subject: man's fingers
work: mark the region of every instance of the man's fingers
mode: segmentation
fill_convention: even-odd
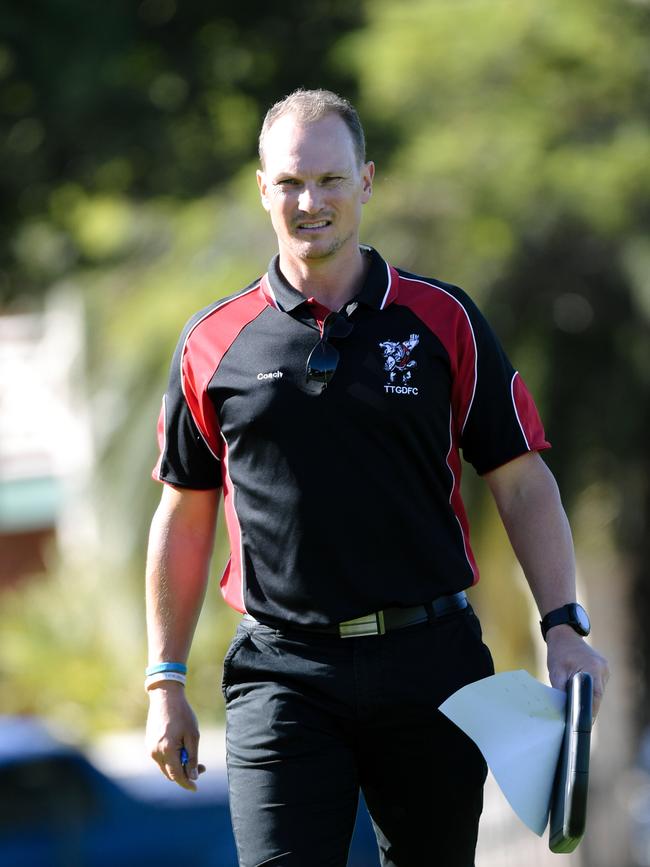
[[[165,741],[157,744],[151,752],[152,757],[156,762],[164,776],[171,781],[184,788],[193,791],[197,788],[194,781],[198,779],[199,774],[206,770],[204,765],[197,765],[196,746],[192,754],[189,749],[170,744]],[[198,737],[194,742],[198,744]]]
[[[171,781],[188,790],[196,791],[196,785],[186,774],[185,770],[180,763],[180,756],[177,762],[172,761],[165,764],[164,769],[164,773]]]
[[[550,679],[553,686],[559,689],[566,689],[569,678],[580,670],[589,673],[593,681],[592,719],[596,719],[601,703],[610,672],[607,660],[581,638],[569,630],[560,632],[565,627],[557,627],[549,631],[547,639],[548,651],[548,667]]]
[[[608,678],[608,673],[602,674],[595,672],[589,672],[592,677],[592,683],[593,687],[592,696],[592,722],[595,722],[597,716],[600,709],[605,690],[605,688]],[[556,686],[561,689],[566,689],[570,678],[578,671],[572,671],[565,677],[563,673],[558,679]]]
[[[154,759],[159,768],[161,773],[169,780],[178,784],[186,788],[190,788],[187,785],[188,781],[185,776],[184,770],[179,761],[179,766],[177,767],[171,762],[166,762],[164,755],[154,755]]]
[[[199,777],[198,760],[199,732],[196,719],[182,691],[167,691],[163,689],[152,689],[150,696],[150,705],[147,723],[147,742],[151,755],[167,778],[183,788],[196,791],[195,780]]]
[[[594,723],[599,711],[604,694],[606,685],[609,678],[609,671],[607,668],[598,680],[594,678],[593,697],[592,719]]]
[[[607,682],[609,678],[609,670],[606,664],[603,666],[595,666],[591,671],[586,668],[556,668],[552,671],[548,673],[552,686],[561,690],[566,690],[569,681],[572,676],[580,671],[587,671],[591,675],[593,684],[592,703],[592,720],[595,722],[598,713],[600,709]]]
[[[593,695],[592,719],[592,723],[595,723],[597,715],[599,711],[602,698],[602,694],[597,694],[595,691]]]
[[[593,698],[592,719],[594,722],[599,711],[606,686],[610,676],[609,666],[604,658],[600,657],[598,666],[595,671],[591,672],[593,680]]]
[[[184,772],[187,778],[192,781],[196,781],[201,773],[205,772],[205,766],[198,764],[198,738],[189,740],[185,745],[185,753],[187,760],[183,767]]]

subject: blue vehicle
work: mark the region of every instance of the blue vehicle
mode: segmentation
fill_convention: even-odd
[[[37,719],[0,717],[0,866],[5,867],[143,867],[150,864],[165,867],[181,863],[196,867],[238,867],[228,808],[225,773],[213,772],[213,780],[198,793],[190,794],[161,778],[145,785],[124,787],[101,772],[79,749],[56,740]],[[378,859],[375,838],[365,809],[360,809],[347,867],[377,867]]]

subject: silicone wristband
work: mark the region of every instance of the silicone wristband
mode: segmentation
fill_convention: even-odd
[[[186,683],[186,676],[176,672],[161,672],[149,676],[145,679],[144,684],[145,690],[147,691],[155,684],[165,681],[172,681],[177,682],[184,686]]]
[[[163,662],[147,667],[145,670],[145,675],[148,676],[164,672],[174,672],[182,674],[187,674],[187,667],[185,664],[176,662]]]

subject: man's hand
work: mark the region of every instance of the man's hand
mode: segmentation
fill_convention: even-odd
[[[149,690],[150,702],[146,733],[146,743],[151,755],[167,778],[188,790],[197,791],[196,781],[199,775],[205,771],[205,766],[198,764],[199,731],[196,718],[185,696],[184,686],[172,681],[164,681]],[[187,749],[188,761],[184,769],[181,763],[181,747]]]
[[[609,676],[609,669],[607,660],[591,647],[569,625],[558,625],[548,630],[546,638],[547,644],[547,662],[550,680],[553,687],[564,690],[570,677],[581,670],[591,674],[593,682],[593,720],[596,718]]]

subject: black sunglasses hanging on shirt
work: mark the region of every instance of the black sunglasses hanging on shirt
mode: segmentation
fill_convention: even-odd
[[[337,312],[332,312],[324,319],[320,339],[309,355],[306,366],[306,377],[308,382],[315,382],[322,383],[324,387],[331,381],[337,368],[340,356],[339,351],[329,342],[330,338],[343,338],[348,336],[353,329],[353,324],[343,315]]]

